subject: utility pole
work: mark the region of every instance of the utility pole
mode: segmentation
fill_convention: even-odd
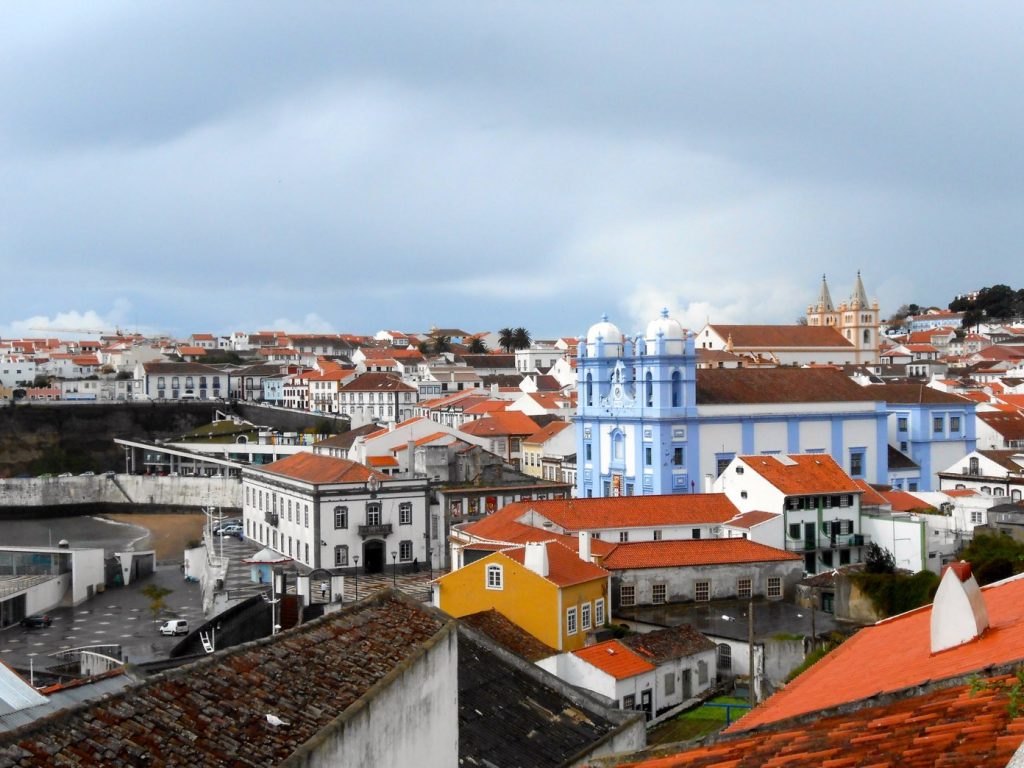
[[[748,609],[748,617],[749,677],[748,689],[749,701],[750,706],[754,707],[756,703],[755,689],[754,685],[755,681],[755,671],[754,664],[755,660],[754,641],[754,602],[752,597]]]

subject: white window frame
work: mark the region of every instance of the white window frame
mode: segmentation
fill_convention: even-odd
[[[782,579],[778,576],[770,576],[767,578],[766,591],[766,596],[770,598],[782,598]]]
[[[753,591],[753,580],[749,577],[737,579],[737,597],[740,599],[748,599],[752,597]]]
[[[503,566],[496,564],[488,564],[485,569],[485,588],[489,590],[503,590]]]
[[[594,601],[594,617],[595,627],[602,627],[605,623],[605,602],[604,598],[600,598]]]
[[[707,579],[702,579],[694,582],[694,600],[698,602],[706,602],[710,601],[711,591],[711,580]],[[703,592],[703,597],[701,596]]]
[[[588,631],[592,628],[591,619],[592,615],[591,602],[586,602],[581,604],[580,609],[580,624],[582,631]]]
[[[568,608],[566,612],[566,629],[567,635],[571,636],[577,634],[578,630],[577,613],[577,608],[574,606]]]
[[[667,584],[664,583],[652,584],[652,604],[663,604],[667,602]]]
[[[624,607],[630,607],[635,605],[635,585],[620,585],[619,589],[620,591],[620,605]]]

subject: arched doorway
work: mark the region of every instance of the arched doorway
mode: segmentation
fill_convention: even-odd
[[[364,561],[364,572],[370,574],[383,572],[385,563],[385,551],[384,542],[380,540],[371,540],[365,542],[363,546]]]

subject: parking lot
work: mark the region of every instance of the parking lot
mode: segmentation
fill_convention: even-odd
[[[161,637],[158,626],[171,617],[187,619],[192,629],[202,623],[201,592],[199,584],[185,582],[177,565],[158,567],[154,574],[127,587],[108,588],[105,592],[78,606],[54,609],[47,614],[54,619],[50,628],[26,629],[17,625],[0,631],[0,660],[15,668],[28,670],[31,663],[37,669],[44,669],[52,664],[49,654],[62,650],[92,645],[121,645],[124,658],[133,663],[165,658],[181,637]],[[150,609],[150,599],[140,592],[151,583],[174,591],[164,599],[168,608],[155,617]]]

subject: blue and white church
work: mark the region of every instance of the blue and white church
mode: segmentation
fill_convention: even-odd
[[[647,325],[645,332],[629,339],[606,317],[591,327],[578,345],[577,476],[577,496],[590,497],[705,492],[736,455],[803,453],[828,453],[853,477],[880,484],[888,481],[888,430],[886,405],[839,370],[823,368],[698,369],[693,336],[665,311]]]

